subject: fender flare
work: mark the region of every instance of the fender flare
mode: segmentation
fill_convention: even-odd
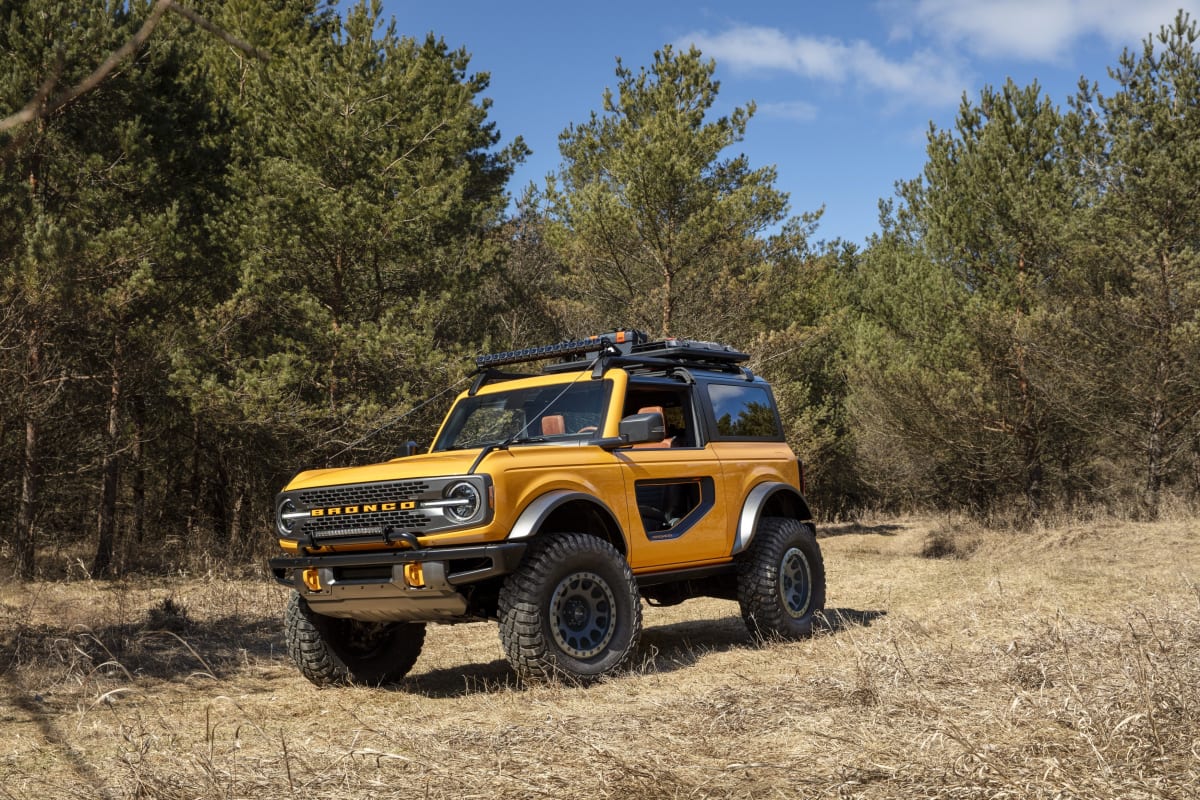
[[[567,503],[579,501],[587,502],[602,514],[621,538],[625,538],[624,532],[612,511],[605,503],[594,496],[583,492],[559,489],[551,491],[538,497],[523,510],[509,533],[508,540],[525,540],[533,537],[553,512]]]
[[[802,495],[795,487],[783,482],[765,482],[757,485],[751,490],[744,501],[738,522],[733,548],[731,554],[735,556],[748,548],[755,533],[763,509],[772,498],[781,493],[791,496],[786,499],[796,503],[801,512],[798,518],[802,521],[811,520],[811,513]]]

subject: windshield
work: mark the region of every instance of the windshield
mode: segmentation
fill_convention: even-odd
[[[511,439],[513,443],[536,442],[576,441],[593,437],[602,424],[611,381],[585,380],[566,385],[555,385],[496,392],[464,398],[452,410],[443,431],[434,445],[433,451],[468,449],[503,443]]]

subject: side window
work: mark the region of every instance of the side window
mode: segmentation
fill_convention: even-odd
[[[626,396],[621,416],[627,416],[648,408],[660,409],[663,415],[667,434],[664,446],[673,447],[694,447],[699,445],[690,394],[686,387],[655,386],[631,384]]]
[[[764,386],[711,384],[707,388],[716,424],[717,434],[722,437],[737,438],[761,438],[779,440],[783,439],[778,418],[767,390]]]

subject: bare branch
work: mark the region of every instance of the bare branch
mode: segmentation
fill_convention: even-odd
[[[39,101],[37,96],[18,112],[0,121],[0,132],[13,128],[49,114],[99,85],[116,67],[119,63],[140,48],[149,37],[168,8],[173,4],[172,0],[158,0],[140,29],[88,76],[74,87],[50,102]]]
[[[157,0],[149,15],[138,31],[90,74],[75,86],[52,100],[47,99],[55,85],[62,65],[42,84],[37,92],[22,109],[0,121],[0,133],[15,128],[51,114],[87,92],[95,88],[108,77],[119,64],[143,46],[168,10],[175,12],[229,44],[260,60],[267,61],[270,56],[233,36],[190,9],[181,6],[172,0]]]
[[[171,10],[179,14],[201,28],[216,36],[226,43],[263,62],[270,62],[270,54],[238,38],[216,25],[191,9],[181,6],[173,0],[166,0]]]

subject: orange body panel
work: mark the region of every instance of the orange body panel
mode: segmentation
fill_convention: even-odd
[[[494,543],[506,540],[525,508],[550,491],[565,490],[584,493],[605,503],[621,528],[627,545],[629,564],[636,574],[726,562],[732,558],[732,547],[743,500],[757,483],[776,480],[798,487],[799,474],[794,456],[786,444],[773,442],[715,442],[701,448],[645,447],[608,450],[581,441],[562,444],[521,444],[487,453],[476,467],[476,472],[491,476],[494,492],[493,515],[485,525],[418,537],[424,547]],[[371,465],[301,472],[287,485],[286,490],[466,474],[480,455],[480,449],[422,454]],[[711,480],[713,503],[678,536],[655,536],[646,532],[634,492],[637,481],[661,482],[686,479]],[[604,437],[617,437],[623,398],[630,376],[622,369],[610,369],[602,378],[612,384],[612,395],[601,430]],[[480,395],[522,388],[556,386],[593,378],[587,372],[545,375],[482,386]],[[317,548],[318,552],[354,552],[384,549],[382,544],[335,544]],[[281,538],[280,547],[295,553],[299,549],[296,542]]]

